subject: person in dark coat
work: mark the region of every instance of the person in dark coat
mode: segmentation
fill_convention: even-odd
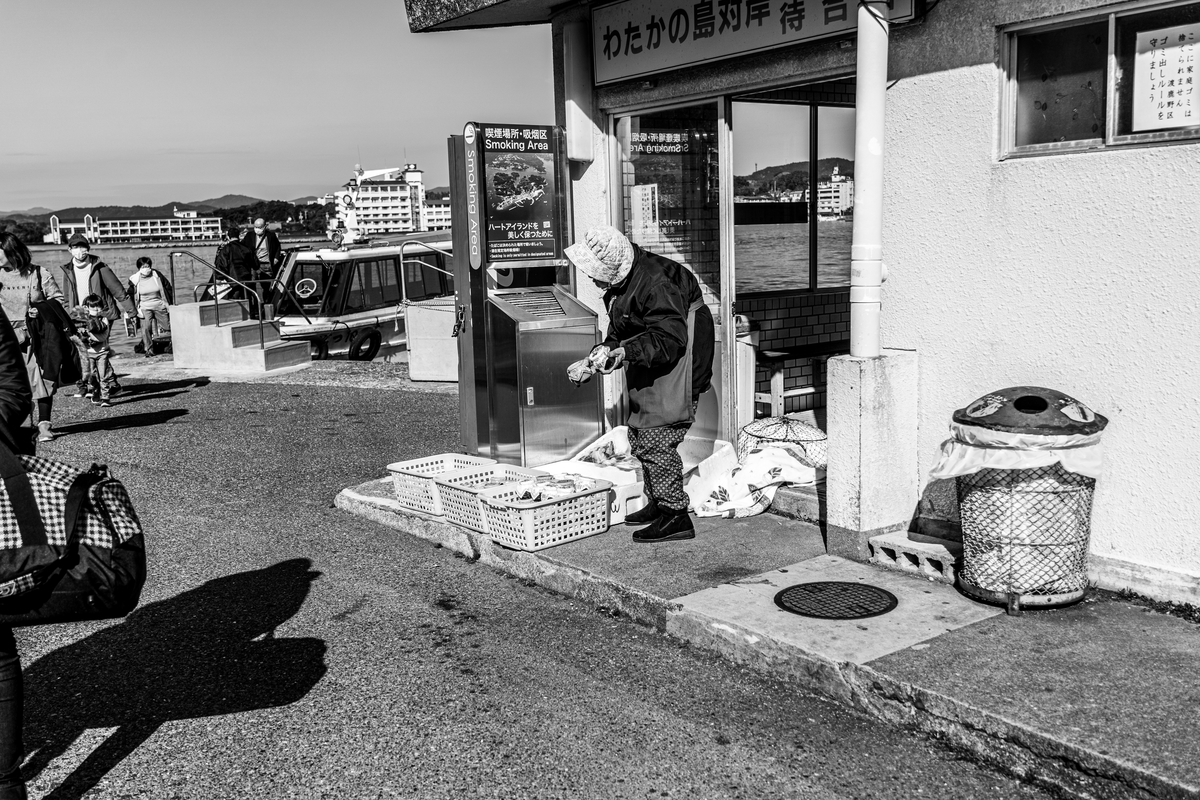
[[[11,627],[0,627],[0,798],[26,798],[25,782],[22,775],[24,699],[22,669],[15,639]],[[22,430],[23,421],[32,414],[33,400],[24,358],[14,329],[5,313],[0,308],[0,442],[15,453],[33,454],[33,432]]]
[[[642,463],[649,506],[626,517],[627,524],[649,524],[633,533],[634,542],[659,542],[694,538],[694,527],[688,512],[689,500],[683,488],[682,461],[677,450],[693,420],[699,396],[710,387],[715,341],[713,319],[695,276],[678,262],[643,250],[610,225],[588,230],[582,241],[567,248],[566,254],[573,264],[604,290],[604,302],[610,319],[606,339],[592,351],[586,362],[603,374],[624,368],[631,413],[628,422],[631,451]]]
[[[268,229],[264,218],[256,218],[253,224],[253,228],[244,235],[241,240],[243,245],[253,252],[258,266],[259,277],[266,278],[273,278],[279,266],[282,250],[280,242],[275,232]]]
[[[113,322],[122,317],[131,318],[136,314],[132,301],[126,295],[125,286],[108,265],[90,253],[90,242],[84,235],[76,233],[69,238],[68,245],[72,259],[61,267],[60,283],[63,295],[62,299],[65,309],[76,317],[83,318],[86,314],[82,307],[83,300],[90,294],[97,294],[102,300],[105,317]],[[111,395],[115,395],[120,389],[115,372],[110,364],[102,378]],[[87,358],[86,349],[80,339],[75,341],[81,363]],[[80,383],[76,392],[77,397],[85,396],[87,387]]]
[[[238,238],[239,232],[238,227],[230,227],[225,234],[225,240],[218,250],[215,260],[215,266],[219,273],[232,278],[245,285],[232,284],[226,298],[238,300],[248,300],[251,316],[257,318],[257,304],[254,294],[245,288],[256,276],[258,264],[253,252]],[[222,275],[218,274],[215,279],[220,282]]]

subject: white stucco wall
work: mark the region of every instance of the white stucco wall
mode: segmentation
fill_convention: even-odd
[[[955,2],[952,13],[933,14],[922,34],[893,43],[885,165],[885,260],[891,273],[884,290],[883,345],[919,350],[919,467],[924,485],[953,411],[990,390],[1021,384],[1043,385],[1069,393],[1111,419],[1104,437],[1106,464],[1093,509],[1093,554],[1200,577],[1200,492],[1196,460],[1200,452],[1200,374],[1194,349],[1200,338],[1200,144],[1170,145],[999,161],[1000,89],[997,60],[997,24],[1044,15],[1046,3]],[[952,495],[934,486],[926,488],[923,511],[934,517],[955,518]],[[1098,4],[1078,2],[1052,4],[1063,11]]]
[[[1101,7],[1101,0],[957,0],[937,6],[924,22],[892,31],[885,167],[885,259],[891,275],[884,289],[883,345],[919,351],[919,465],[923,513],[934,519],[958,520],[952,486],[926,484],[952,412],[992,389],[1024,384],[1043,385],[1072,394],[1112,420],[1104,438],[1108,461],[1093,511],[1092,552],[1108,564],[1112,582],[1167,599],[1200,600],[1200,491],[1193,483],[1193,460],[1200,451],[1200,377],[1190,348],[1200,341],[1200,143],[999,161],[1000,109],[999,26]],[[596,163],[572,166],[575,233],[611,221],[603,111],[681,102],[854,74],[855,50],[819,41],[596,89]],[[556,62],[556,101],[562,122],[561,61]],[[598,308],[598,292],[581,285],[581,298]],[[574,8],[556,19],[556,48],[561,21],[584,17]]]

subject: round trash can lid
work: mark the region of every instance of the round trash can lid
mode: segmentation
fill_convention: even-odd
[[[1107,418],[1093,411],[1083,403],[1059,391],[1036,386],[1015,386],[991,392],[979,398],[964,408],[956,410],[953,415],[953,422],[1005,432],[1049,435],[1092,434],[1103,430],[1108,422]]]
[[[742,432],[761,440],[800,443],[827,440],[826,433],[812,425],[785,416],[764,418],[755,420],[742,427]]]

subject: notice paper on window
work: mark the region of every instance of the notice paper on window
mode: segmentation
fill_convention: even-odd
[[[1197,44],[1200,39],[1200,22],[1138,33],[1134,73],[1133,100],[1133,132],[1191,127],[1200,124],[1200,108],[1195,91]]]

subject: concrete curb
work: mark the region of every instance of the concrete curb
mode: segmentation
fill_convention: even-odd
[[[665,631],[668,612],[680,608],[676,604],[574,566],[562,563],[547,555],[513,550],[499,546],[485,536],[415,511],[399,513],[386,501],[345,488],[335,499],[335,504],[344,510],[429,541],[491,567],[503,573],[538,585],[562,595],[578,599],[596,607],[619,613],[639,623]]]
[[[898,680],[867,666],[836,661],[684,608],[675,603],[557,560],[550,555],[511,550],[497,545],[486,537],[418,512],[398,509],[394,502],[347,488],[338,494],[334,502],[341,509],[434,543],[517,578],[613,612],[771,676],[784,679],[885,722],[920,732],[942,741],[988,765],[1040,786],[1056,789],[1073,797],[1103,800],[1110,798],[1181,800],[1200,797],[1200,788],[1171,781],[1134,765],[1064,741],[956,699]]]

